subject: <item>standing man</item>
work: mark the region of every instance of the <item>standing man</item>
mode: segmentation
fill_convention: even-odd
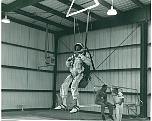
[[[106,89],[107,91],[107,85],[104,84],[101,89],[97,91],[96,99],[95,100],[95,104],[100,105],[101,105],[101,111],[102,119],[105,120],[106,120],[105,117],[104,113],[106,105],[108,107],[109,111],[109,119],[110,117],[113,121],[114,120],[113,117],[113,105],[111,103],[107,102],[107,94]]]
[[[78,101],[79,91],[78,93],[78,88],[79,82],[83,79],[84,75],[85,65],[89,66],[91,65],[91,61],[88,53],[86,52],[82,43],[77,43],[74,47],[75,52],[74,55],[73,55],[67,59],[66,64],[66,65],[69,69],[70,71],[70,75],[67,76],[67,77],[61,86],[60,91],[61,100],[61,104],[54,109],[66,109],[67,106],[66,101],[68,93],[68,90],[71,83],[71,91],[73,99],[73,103],[74,103],[72,110],[71,109],[70,113],[74,113],[78,111],[79,111]]]
[[[113,92],[113,96],[114,102],[116,109],[116,113],[115,117],[116,121],[121,121],[122,120],[123,108],[124,98],[122,93],[121,91],[120,93],[118,88],[114,88],[112,92]]]

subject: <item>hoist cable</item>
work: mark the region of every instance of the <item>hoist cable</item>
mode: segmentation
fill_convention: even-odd
[[[84,45],[86,50],[87,50],[88,53],[90,57],[92,66],[94,71],[95,69],[95,68],[91,54],[89,51],[88,47],[87,47],[88,33],[89,25],[90,15],[90,11],[88,11],[87,20],[86,30],[85,37],[85,45]]]
[[[73,26],[74,32],[74,43],[75,45],[75,40],[76,28],[76,20],[74,16],[74,28]]]
[[[98,68],[110,57],[118,48],[119,47],[133,34],[137,29],[139,26],[139,24],[134,30],[130,32],[130,34],[117,46],[105,59],[95,68],[97,69]]]

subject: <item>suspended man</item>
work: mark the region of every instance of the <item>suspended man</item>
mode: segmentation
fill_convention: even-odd
[[[78,89],[79,83],[84,80],[85,76],[87,72],[85,71],[88,66],[90,67],[91,63],[91,60],[89,54],[84,48],[83,44],[81,43],[77,43],[74,47],[75,52],[74,53],[72,56],[67,59],[66,64],[66,65],[69,69],[70,73],[64,81],[62,85],[61,86],[60,90],[61,104],[54,109],[66,109],[67,105],[66,101],[68,93],[69,86],[71,85],[71,90],[73,101],[73,105],[74,103],[72,110],[71,109],[70,113],[74,113],[78,111],[79,111],[78,98],[79,94]]]

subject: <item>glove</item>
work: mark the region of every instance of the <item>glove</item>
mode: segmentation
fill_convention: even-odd
[[[83,60],[85,60],[85,56],[83,54],[79,54],[79,57]]]
[[[74,58],[70,57],[66,60],[69,61],[70,61]]]

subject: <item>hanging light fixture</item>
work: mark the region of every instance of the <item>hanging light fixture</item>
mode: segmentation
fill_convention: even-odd
[[[107,15],[117,15],[117,11],[113,8],[113,0],[112,0],[112,4],[111,9],[110,8],[107,12]]]
[[[10,23],[10,19],[7,18],[7,15],[5,15],[5,16],[2,20],[3,23]]]

